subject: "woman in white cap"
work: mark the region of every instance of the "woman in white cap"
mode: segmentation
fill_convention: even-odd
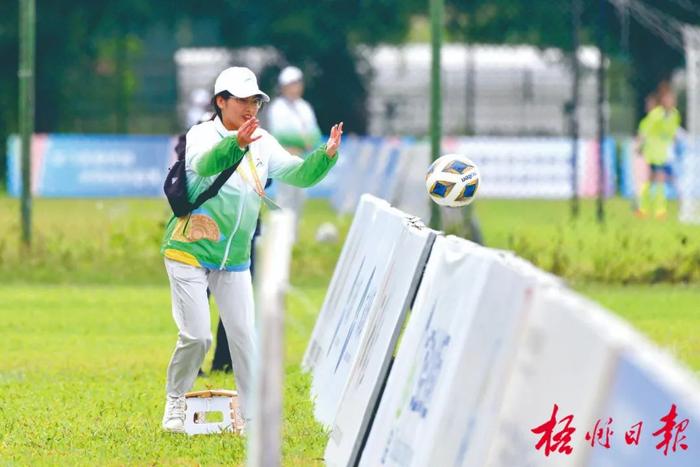
[[[166,431],[183,432],[185,416],[185,393],[191,389],[212,339],[207,292],[208,286],[215,298],[228,339],[234,372],[244,418],[248,419],[252,370],[256,354],[253,295],[251,276],[249,271],[251,240],[256,224],[264,191],[263,184],[267,177],[300,187],[307,187],[319,182],[336,163],[342,132],[342,122],[333,126],[327,143],[317,148],[304,160],[287,152],[273,136],[258,126],[257,114],[263,102],[269,102],[269,97],[259,89],[256,77],[248,68],[232,67],[223,71],[215,81],[214,100],[216,116],[211,120],[192,127],[186,137],[186,158],[188,193],[191,200],[209,186],[218,174],[240,161],[238,167],[216,195],[190,214],[178,218],[174,216],[168,222],[161,250],[171,286],[172,313],[179,330],[179,337],[167,371],[166,404],[162,425]]]
[[[291,153],[302,157],[320,142],[321,134],[314,111],[309,103],[302,98],[304,90],[303,74],[301,70],[294,66],[287,66],[281,72],[278,78],[278,83],[280,95],[272,101],[267,113],[268,129],[281,145]],[[305,196],[302,190],[288,186],[278,186],[277,200],[279,205],[295,211],[297,221],[300,218]]]
[[[299,68],[292,66],[287,66],[281,72],[278,78],[280,96],[271,103],[268,111],[269,125],[269,130],[278,140],[281,144],[292,152],[300,155],[307,152],[317,144],[321,135],[314,111],[309,103],[302,98],[304,90],[303,75]]]

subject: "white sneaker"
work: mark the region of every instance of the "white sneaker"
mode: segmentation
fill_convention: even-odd
[[[162,427],[165,431],[177,433],[184,433],[185,431],[184,427],[186,406],[185,397],[183,396],[178,397],[166,396],[166,405],[162,423]]]

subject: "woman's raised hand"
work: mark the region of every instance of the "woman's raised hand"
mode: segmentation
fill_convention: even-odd
[[[331,157],[334,157],[340,145],[343,131],[343,121],[338,124],[334,125],[331,129],[330,135],[328,141],[326,145],[326,154]]]
[[[253,138],[253,134],[257,129],[259,125],[259,121],[256,117],[252,117],[239,127],[237,134],[237,141],[240,148],[244,149],[251,143],[261,138],[263,135],[259,135]]]

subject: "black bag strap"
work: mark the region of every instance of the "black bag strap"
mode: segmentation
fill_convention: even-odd
[[[208,188],[198,195],[192,206],[192,210],[199,208],[203,203],[217,195],[217,194],[221,188],[236,170],[240,163],[248,152],[249,147],[245,148],[243,157],[237,162],[230,167],[221,172],[214,181]]]

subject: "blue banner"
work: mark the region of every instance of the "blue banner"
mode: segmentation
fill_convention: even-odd
[[[48,197],[156,197],[163,196],[162,186],[168,169],[174,159],[175,138],[171,136],[77,135],[52,135],[34,135],[32,151],[32,191],[35,196]],[[11,136],[8,142],[8,191],[11,196],[18,196],[21,192],[21,165],[20,142],[18,136]]]

